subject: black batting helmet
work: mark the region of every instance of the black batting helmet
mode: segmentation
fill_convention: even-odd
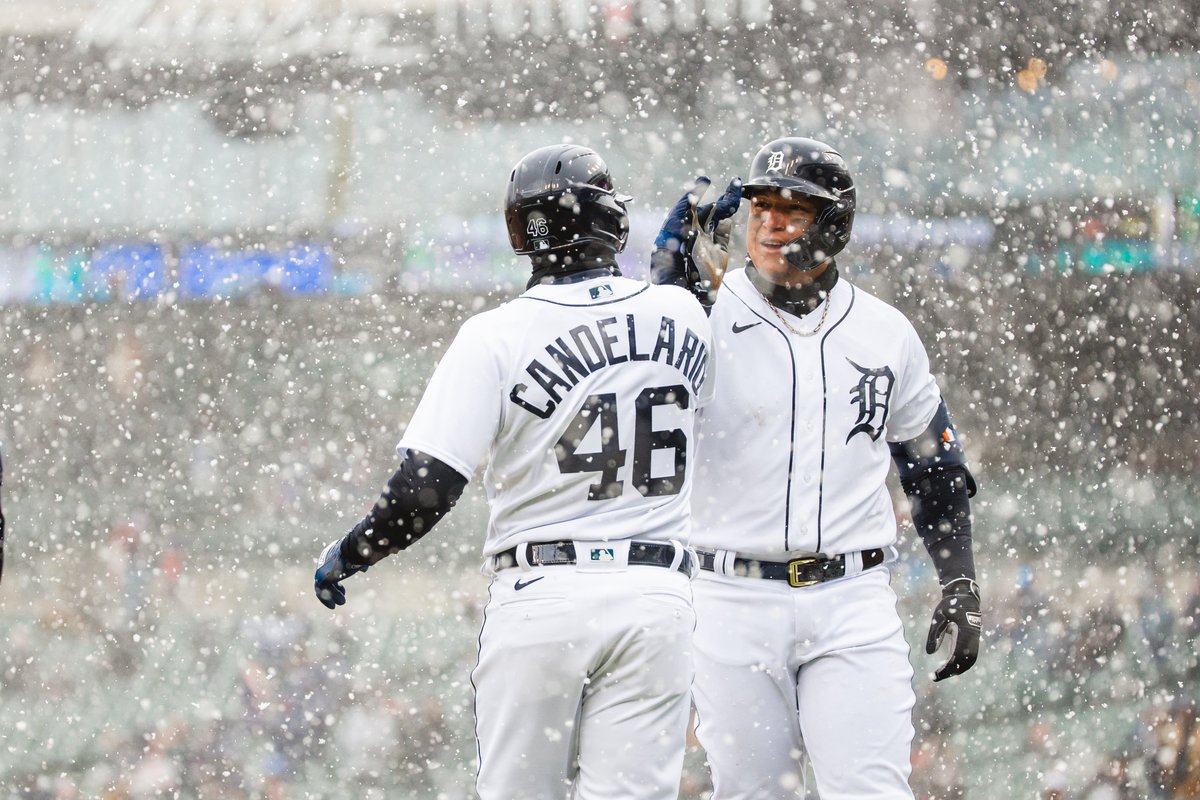
[[[631,198],[615,193],[607,165],[595,151],[579,145],[561,144],[540,148],[528,154],[517,163],[510,174],[505,201],[505,219],[513,250],[520,255],[535,255],[569,249],[580,249],[597,245],[616,254],[624,249],[628,236],[629,223],[625,205]]]
[[[810,270],[843,250],[850,238],[856,204],[855,188],[845,160],[833,147],[816,140],[798,137],[784,137],[768,143],[757,153],[752,162],[749,179],[743,184],[743,195],[749,197],[757,191],[779,191],[811,197],[818,203],[820,209],[813,223],[804,234],[791,242],[786,254],[787,262],[800,270]]]

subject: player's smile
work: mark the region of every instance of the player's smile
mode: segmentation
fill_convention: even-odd
[[[791,241],[804,234],[815,218],[818,208],[816,203],[804,196],[790,196],[782,192],[763,191],[755,193],[750,199],[750,212],[747,229],[747,251],[756,268],[770,280],[783,283],[793,269],[786,259],[786,248]]]

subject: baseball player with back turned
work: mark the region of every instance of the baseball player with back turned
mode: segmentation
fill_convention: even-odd
[[[980,605],[972,551],[969,499],[976,487],[917,332],[899,311],[841,278],[833,258],[849,241],[857,196],[843,157],[827,144],[804,138],[783,138],[767,144],[755,156],[742,195],[749,204],[746,267],[724,276],[692,258],[697,245],[728,244],[731,207],[696,217],[686,196],[667,217],[654,258],[654,280],[690,287],[711,306],[716,383],[714,400],[701,411],[692,536],[703,570],[694,582],[697,733],[713,769],[714,800],[804,796],[805,760],[811,761],[820,798],[913,798],[908,782],[914,699],[908,653],[887,566],[895,557],[896,520],[885,479],[894,460],[917,527],[943,586],[925,647],[933,654],[946,633],[954,635],[950,657],[934,674],[939,681],[972,667],[980,639]]]
[[[678,794],[690,707],[693,555],[687,545],[694,420],[708,374],[711,332],[704,310],[686,291],[621,278],[614,259],[628,239],[627,198],[615,193],[604,160],[585,146],[557,145],[532,151],[514,167],[508,185],[504,212],[513,249],[531,258],[533,273],[526,291],[510,303],[468,319],[444,354],[398,446],[403,462],[366,518],[321,555],[315,579],[317,596],[331,608],[346,601],[341,580],[416,542],[449,510],[480,463],[491,512],[483,553],[485,573],[491,577],[473,680],[479,765],[476,790],[483,800],[641,798],[668,800]]]

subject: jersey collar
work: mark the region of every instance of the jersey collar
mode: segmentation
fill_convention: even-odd
[[[539,285],[554,284],[567,284],[585,281],[601,277],[615,277],[621,274],[615,262],[568,272],[553,271],[554,267],[535,270],[527,284],[527,290]]]
[[[770,282],[748,260],[745,270],[747,277],[756,290],[772,305],[797,317],[803,317],[819,306],[832,290],[838,280],[837,263],[832,263],[814,282],[803,286],[785,287]]]

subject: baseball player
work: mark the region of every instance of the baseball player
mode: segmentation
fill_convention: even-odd
[[[531,258],[533,273],[526,291],[511,302],[467,320],[445,353],[397,447],[403,462],[367,516],[321,555],[315,578],[316,595],[330,609],[346,600],[341,580],[418,541],[451,507],[480,464],[491,510],[482,569],[491,579],[473,679],[479,764],[476,789],[483,800],[677,797],[690,709],[693,553],[687,547],[694,418],[706,384],[711,344],[710,326],[702,307],[685,291],[621,278],[615,259],[627,241],[626,197],[614,192],[607,165],[593,150],[570,144],[534,150],[517,163],[509,178],[504,214],[513,250]]]
[[[693,505],[693,537],[702,570],[694,583],[697,733],[713,770],[714,800],[803,796],[807,759],[822,798],[913,798],[909,785],[913,674],[887,566],[895,557],[896,521],[885,479],[893,460],[912,505],[914,523],[935,564],[943,591],[928,634],[927,652],[934,653],[945,634],[954,634],[950,657],[935,673],[938,681],[969,669],[976,659],[980,634],[980,601],[973,560],[969,500],[976,487],[918,334],[902,313],[840,277],[834,259],[850,238],[857,197],[844,158],[827,144],[804,138],[782,138],[759,150],[741,193],[749,205],[746,266],[725,276],[708,261],[692,257],[696,245],[727,244],[730,211],[692,215],[687,197],[668,215],[655,257],[655,280],[688,286],[711,305],[716,382],[714,400],[701,411]]]

